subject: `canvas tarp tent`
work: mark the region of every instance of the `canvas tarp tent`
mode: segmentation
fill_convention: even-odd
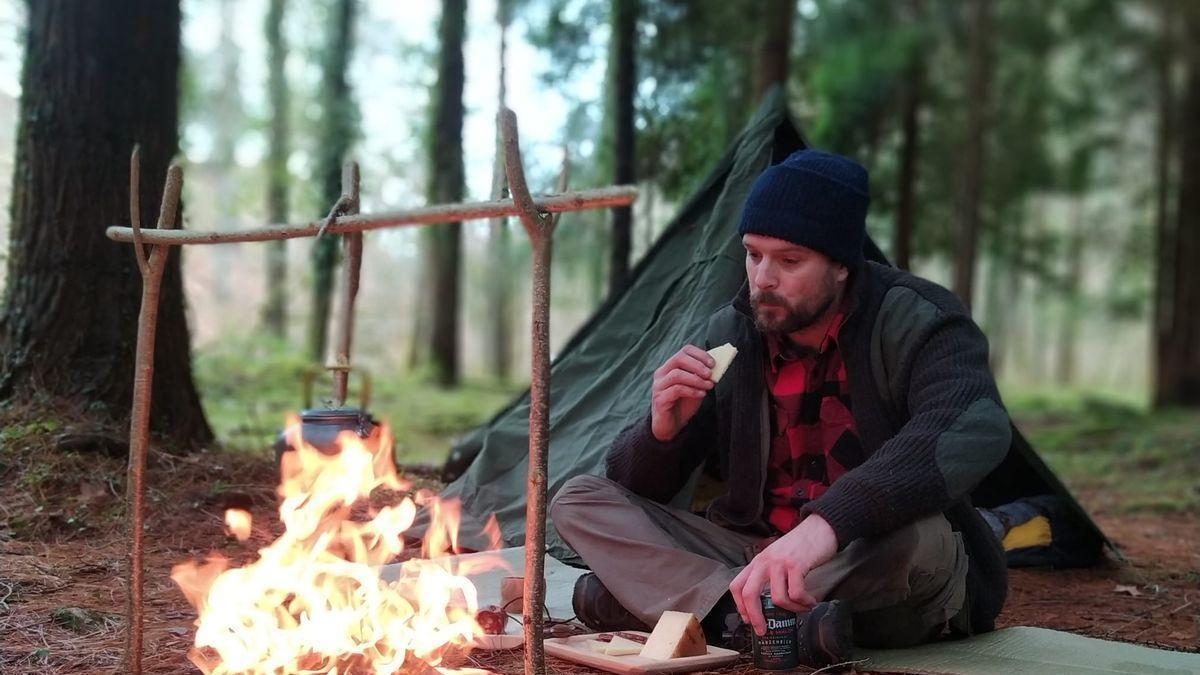
[[[763,105],[697,192],[690,198],[634,270],[625,291],[609,299],[564,347],[552,366],[548,489],[551,496],[571,477],[583,473],[603,474],[605,456],[616,433],[648,410],[652,372],[685,343],[701,344],[708,316],[735,294],[744,281],[744,253],[735,232],[740,210],[755,178],[768,166],[807,144],[788,113],[782,93],[777,89],[766,96]],[[482,520],[495,513],[506,545],[520,545],[524,540],[528,445],[529,398],[527,392],[453,448],[446,470],[460,474],[444,491],[442,496],[462,499],[464,523],[460,541],[469,548]],[[985,505],[998,504],[1021,495],[1061,492],[1089,536],[1089,545],[1098,550],[1102,534],[1017,433],[1018,442],[997,474],[1000,482],[980,492]],[[549,526],[546,541],[552,555],[569,559],[573,554]],[[866,257],[883,262],[882,253],[868,240]]]

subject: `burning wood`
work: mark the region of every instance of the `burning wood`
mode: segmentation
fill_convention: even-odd
[[[473,637],[484,632],[477,622],[477,594],[474,585],[443,560],[414,560],[405,566],[405,573],[394,585],[382,582],[377,568],[404,552],[404,534],[415,518],[418,504],[408,495],[395,505],[369,509],[366,520],[351,519],[351,509],[379,487],[408,493],[411,487],[396,474],[388,431],[364,439],[349,431],[338,436],[339,453],[324,454],[299,437],[300,424],[290,424],[292,451],[281,461],[280,516],[286,532],[259,553],[257,561],[236,569],[224,557],[213,556],[201,564],[190,562],[174,566],[172,577],[199,613],[195,643],[188,656],[204,673],[351,672],[432,672],[450,648],[468,649]],[[421,551],[431,556],[451,552],[457,529],[458,505],[431,502],[433,521]],[[249,514],[233,509],[226,516],[231,530],[241,539],[249,531]]]

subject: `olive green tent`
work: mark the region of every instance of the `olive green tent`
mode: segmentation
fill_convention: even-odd
[[[693,197],[689,199],[633,271],[626,289],[608,300],[565,346],[552,365],[549,470],[548,490],[552,496],[571,476],[587,473],[603,474],[606,454],[616,433],[648,410],[651,373],[684,343],[701,344],[708,316],[737,292],[744,280],[743,251],[734,227],[754,179],[768,166],[807,144],[788,112],[782,93],[777,89],[766,96],[761,107]],[[470,548],[483,519],[495,513],[506,545],[520,545],[524,539],[528,446],[529,392],[525,393],[454,447],[445,469],[450,483],[442,495],[463,500],[465,521],[459,542]],[[1098,552],[1104,537],[1019,434],[1015,434],[1014,450],[996,475],[998,480],[981,487],[977,504],[990,505],[1033,494],[1057,493],[1065,496],[1073,515],[1082,525],[1087,547]],[[551,553],[560,558],[573,556],[550,527],[546,538]],[[886,263],[875,244],[867,240],[866,257]]]

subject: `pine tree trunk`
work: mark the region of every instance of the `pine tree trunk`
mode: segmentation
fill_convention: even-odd
[[[637,37],[638,0],[612,0],[612,37],[610,62],[612,69],[612,108],[614,152],[614,185],[632,184],[635,180],[635,157],[634,98],[636,86],[635,50]],[[629,271],[632,240],[632,210],[629,206],[612,208],[612,237],[610,255],[608,293],[614,297],[625,285]]]
[[[1159,4],[1161,29],[1155,55],[1158,113],[1155,154],[1156,177],[1155,282],[1153,302],[1153,332],[1155,360],[1154,385],[1156,402],[1164,396],[1159,391],[1171,375],[1163,370],[1171,366],[1164,357],[1169,350],[1172,316],[1175,228],[1171,205],[1174,161],[1178,157],[1173,154],[1175,137],[1176,92],[1172,72],[1176,56],[1175,42],[1176,18],[1171,1]]]
[[[234,173],[235,168],[234,151],[243,124],[239,91],[239,49],[233,38],[236,6],[233,0],[219,0],[220,24],[216,61],[220,84],[210,95],[209,102],[213,123],[213,153],[210,161],[216,171],[214,200],[216,205],[217,230],[236,230],[238,180]],[[234,292],[232,281],[229,274],[214,274],[212,280],[213,298],[219,306],[225,306],[232,301]],[[234,248],[217,245],[210,253],[215,270],[229,270],[236,260]]]
[[[422,228],[418,234],[418,259],[417,282],[413,287],[413,313],[407,363],[409,369],[414,370],[426,361],[431,336],[430,332],[431,316],[434,310],[433,298],[429,291],[433,286],[433,258],[436,248],[432,226]]]
[[[1165,326],[1157,361],[1157,380],[1155,402],[1157,406],[1183,405],[1194,407],[1200,406],[1200,267],[1194,263],[1200,256],[1200,125],[1195,122],[1200,119],[1200,6],[1182,5],[1185,30],[1183,45],[1187,76],[1179,119],[1185,122],[1179,128],[1179,195],[1173,244],[1174,256],[1171,262],[1169,316],[1163,317]]]
[[[796,2],[792,0],[765,0],[759,7],[763,17],[762,34],[759,44],[756,77],[755,100],[759,102],[770,87],[777,84],[786,87],[790,53],[792,31]]]
[[[135,142],[141,145],[140,219],[145,228],[156,222],[168,163],[177,151],[178,77],[180,58],[180,10],[178,1],[154,0],[102,3],[45,0],[30,3],[12,198],[12,222],[7,290],[0,325],[0,399],[24,402],[43,395],[65,403],[103,424],[127,424],[131,407],[135,340],[142,282],[131,245],[108,241],[103,231],[111,224],[129,225],[129,156]],[[213,439],[192,380],[190,350],[178,252],[172,252],[164,276],[159,317],[152,401],[152,428],[183,445],[200,445]]]
[[[323,59],[322,86],[319,97],[324,104],[320,133],[317,170],[322,201],[326,208],[331,208],[340,197],[342,165],[353,141],[356,115],[347,78],[347,72],[352,56],[356,0],[337,0],[328,43]],[[324,359],[328,338],[328,329],[335,272],[338,260],[339,237],[327,235],[314,242],[312,250],[313,291],[308,344],[310,358],[317,361]]]
[[[462,138],[464,117],[463,95],[465,76],[463,50],[465,37],[467,0],[444,0],[439,30],[440,50],[436,96],[432,110],[434,131],[430,148],[431,181],[428,200],[432,203],[461,202],[464,192],[464,175]],[[459,377],[458,351],[459,329],[461,238],[461,222],[431,225],[433,285],[431,289],[434,305],[432,318],[431,351],[438,383],[445,388],[457,385]]]
[[[985,299],[982,318],[977,321],[986,335],[989,345],[989,365],[993,374],[998,377],[1004,365],[1004,355],[1006,351],[1008,333],[1006,324],[1007,314],[1006,309],[1007,303],[1002,297],[1002,283],[1003,269],[1006,264],[1002,252],[998,250],[986,260],[986,284],[984,288]]]
[[[601,255],[591,255],[586,258],[586,268],[590,306],[593,309],[599,308],[604,301],[605,293],[605,258]],[[583,236],[593,243],[592,251],[603,251],[608,249],[611,232],[603,229],[603,211],[598,211],[591,213],[584,213],[580,218],[587,219],[586,226],[589,232]]]
[[[509,280],[512,275],[510,267],[509,233],[506,218],[496,218],[489,221],[489,239],[490,277],[488,291],[488,311],[489,315],[491,364],[493,376],[500,382],[507,381],[511,375],[511,339],[512,335],[511,304],[512,289]],[[499,0],[497,7],[497,22],[500,34],[498,62],[498,112],[506,108],[506,68],[507,34],[511,13],[509,0]],[[491,199],[502,199],[507,191],[499,113],[496,119],[496,144],[491,191]]]
[[[270,106],[269,149],[267,159],[267,203],[268,219],[273,223],[285,223],[288,218],[288,135],[289,93],[285,70],[286,45],[281,31],[286,0],[270,0],[265,29],[268,53],[268,91]],[[287,250],[286,239],[266,244],[266,302],[263,309],[263,324],[268,332],[280,339],[286,338],[287,310],[286,277],[287,273]]]
[[[984,176],[988,97],[991,75],[991,47],[992,35],[991,0],[974,0],[971,4],[970,56],[967,92],[968,117],[961,185],[958,208],[959,231],[955,261],[953,290],[969,309],[972,303],[972,299],[979,233],[981,229],[981,207]]]
[[[1082,250],[1084,243],[1084,205],[1082,195],[1074,195],[1070,210],[1070,231],[1066,250],[1067,266],[1064,289],[1064,308],[1059,339],[1057,365],[1057,385],[1065,387],[1073,384],[1075,377],[1076,345],[1078,338],[1078,326],[1081,298],[1080,299],[1083,268]]]
[[[911,269],[911,264],[916,212],[915,192],[919,162],[920,136],[920,113],[923,103],[925,68],[922,47],[913,50],[905,72],[901,101],[902,129],[899,170],[897,174],[897,192],[896,225],[893,263],[901,269]],[[923,20],[922,7],[917,0],[910,3],[914,24]]]

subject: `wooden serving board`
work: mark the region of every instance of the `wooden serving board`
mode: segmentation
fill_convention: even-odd
[[[708,654],[697,656],[668,659],[650,659],[635,655],[618,656],[602,654],[588,649],[587,640],[595,639],[596,633],[559,638],[553,638],[544,641],[545,652],[554,656],[592,667],[620,674],[680,673],[712,668],[735,661],[739,656],[738,652],[708,645]],[[649,633],[634,631],[623,631],[648,637]]]

